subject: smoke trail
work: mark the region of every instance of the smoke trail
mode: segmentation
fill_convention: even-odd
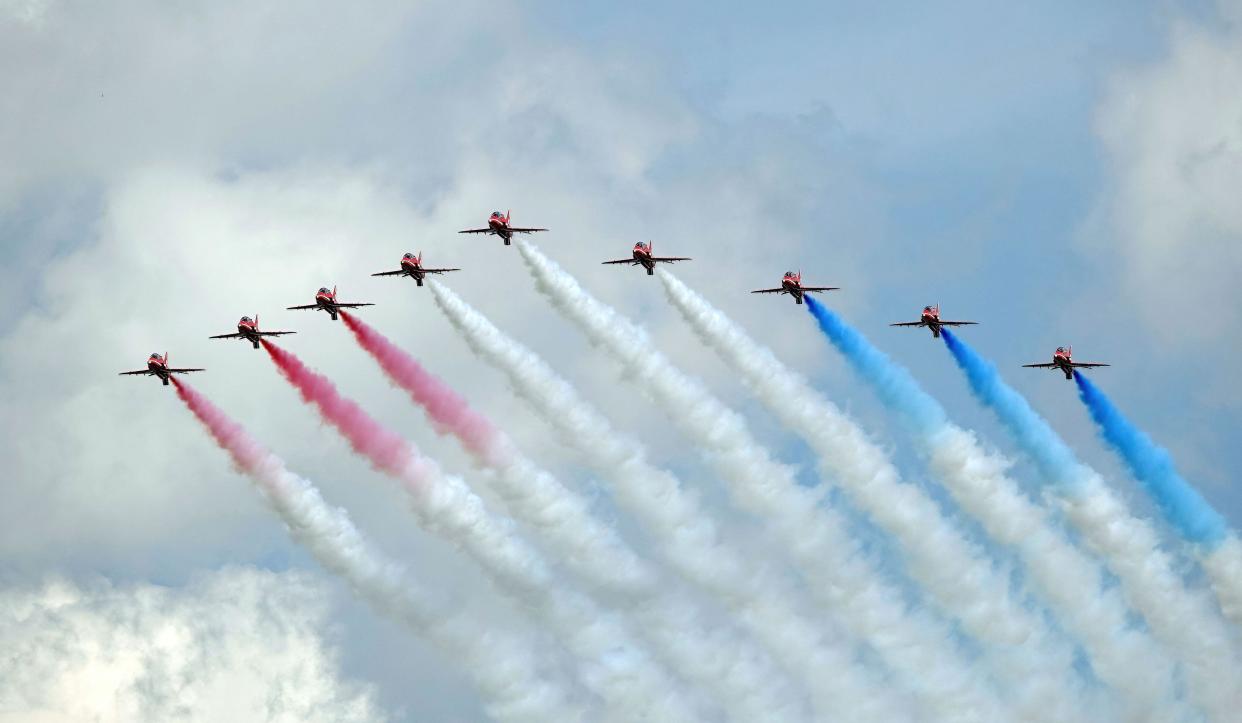
[[[1169,719],[1185,719],[1185,713],[1176,712],[1172,662],[1148,637],[1131,628],[1127,606],[1115,589],[1104,589],[1102,568],[1067,539],[1045,510],[1022,494],[1020,486],[1006,475],[1007,461],[989,456],[973,435],[950,423],[942,406],[922,389],[906,369],[896,364],[841,318],[812,298],[806,306],[823,332],[865,380],[875,388],[885,405],[899,414],[915,434],[934,471],[961,508],[976,518],[995,541],[1015,549],[1026,568],[1032,585],[1047,602],[1069,632],[1082,642],[1101,680],[1121,692],[1130,712]],[[1142,667],[1132,664],[1136,658],[1147,662]]]
[[[370,460],[375,468],[401,481],[412,501],[414,511],[422,526],[453,541],[471,555],[500,587],[513,595],[553,629],[585,666],[584,683],[604,699],[609,708],[624,716],[691,721],[698,717],[695,708],[666,672],[633,643],[629,632],[615,617],[600,610],[593,601],[571,590],[555,577],[541,556],[516,536],[511,527],[492,515],[481,500],[459,478],[442,473],[433,461],[420,455],[414,447],[367,415],[356,403],[339,395],[331,381],[306,367],[295,355],[267,341],[261,342],[285,378],[296,388],[304,400],[317,407],[322,417],[343,435],[355,451]]]
[[[1156,502],[1170,524],[1188,540],[1210,549],[1222,542],[1227,532],[1225,520],[1177,472],[1168,453],[1126,419],[1112,403],[1086,376],[1074,370],[1073,376],[1077,384],[1080,398],[1087,407],[1102,436],[1119,454],[1131,472]]]
[[[1190,697],[1215,720],[1232,720],[1242,703],[1238,662],[1231,645],[1231,633],[1206,595],[1186,587],[1168,554],[1159,547],[1158,535],[1150,523],[1135,517],[1095,471],[1081,464],[1067,446],[1021,396],[1002,381],[995,367],[947,330],[942,330],[943,340],[967,378],[975,396],[994,411],[1004,426],[1035,462],[1041,476],[1059,498],[1067,516],[1086,541],[1116,575],[1133,607],[1144,616],[1153,634],[1185,664]]]
[[[502,433],[486,418],[471,408],[461,396],[426,370],[414,359],[393,344],[379,332],[347,312],[341,311],[340,316],[361,347],[374,357],[391,380],[410,394],[415,403],[424,409],[439,433],[449,433],[458,438],[470,454],[487,466],[501,466],[513,458],[514,452],[506,442]]]
[[[489,713],[500,719],[538,723],[554,719],[583,717],[585,712],[562,682],[539,674],[544,666],[530,637],[501,632],[461,611],[446,613],[443,606],[424,597],[399,565],[376,552],[356,529],[344,510],[327,505],[313,484],[289,471],[282,461],[260,445],[243,428],[186,383],[173,378],[178,395],[242,472],[251,478],[298,542],[306,546],[324,567],[344,578],[370,605],[410,626],[414,632],[429,639],[470,677],[486,699]]]
[[[1237,575],[1242,568],[1228,564],[1229,559],[1238,560],[1236,538],[1228,529],[1225,521],[1177,471],[1169,454],[1129,421],[1102,391],[1084,375],[1076,371],[1073,375],[1078,387],[1080,398],[1087,407],[1102,436],[1120,455],[1132,474],[1143,486],[1155,501],[1169,523],[1185,538],[1198,546],[1222,607],[1238,623],[1238,601],[1242,599],[1242,578]],[[1225,563],[1213,565],[1207,561],[1221,553],[1219,560]],[[1231,540],[1233,544],[1226,547],[1226,540]]]
[[[612,529],[591,514],[587,501],[522,455],[509,438],[451,388],[373,328],[344,311],[340,316],[364,350],[374,357],[392,382],[409,393],[441,434],[452,434],[479,463],[498,472],[491,484],[514,514],[531,525],[548,543],[547,547],[602,599],[639,620],[638,629],[662,651],[672,665],[711,690],[724,707],[744,721],[801,717],[798,699],[764,655],[726,627],[709,632],[702,626],[703,611],[688,601],[620,539]]]
[[[824,719],[851,721],[905,721],[904,701],[884,690],[821,629],[825,623],[811,621],[794,603],[801,595],[782,579],[760,571],[742,551],[725,539],[695,494],[683,490],[676,476],[651,464],[641,443],[617,430],[566,381],[555,373],[544,360],[506,335],[446,287],[432,281],[429,285],[438,306],[478,356],[506,375],[514,389],[598,473],[615,481],[614,494],[619,504],[633,514],[657,542],[656,550],[686,579],[720,599],[775,656],[790,673],[798,676],[812,692],[817,712]]]
[[[525,241],[516,246],[542,293],[595,343],[623,365],[630,380],[653,397],[676,426],[702,448],[709,463],[726,484],[735,505],[767,521],[819,601],[827,606],[856,638],[865,641],[940,716],[964,719],[1004,717],[963,657],[946,623],[920,609],[908,609],[900,592],[884,580],[852,538],[842,517],[833,509],[820,507],[818,494],[797,484],[790,468],[775,461],[752,436],[743,418],[723,405],[700,384],[672,365],[634,324],[584,291],[571,276]]]
[[[1067,680],[1074,651],[1051,635],[1043,621],[1009,598],[1010,581],[942,515],[937,504],[919,488],[902,482],[891,462],[856,423],[705,300],[666,271],[659,273],[670,300],[701,339],[724,359],[783,423],[803,437],[817,454],[825,477],[837,477],[854,502],[900,542],[911,572],[974,637],[994,647],[989,661],[1008,685],[1026,695],[1023,711],[1050,714],[1049,697],[1079,687],[1077,681]],[[866,380],[883,390],[886,401],[916,421],[922,444],[940,462],[937,466],[951,494],[988,529],[999,528],[1001,542],[1016,545],[1034,574],[1036,583],[1095,659],[1103,680],[1119,689],[1135,711],[1147,714],[1168,707],[1173,698],[1171,665],[1147,639],[1127,630],[1127,609],[1115,594],[1100,591],[1101,571],[1050,528],[1046,520],[1016,489],[960,429],[950,426],[940,405],[921,391],[908,374],[811,298],[808,302],[811,313],[833,328],[831,334]],[[1082,708],[1079,697],[1062,693],[1057,697],[1064,705]],[[1133,666],[1136,654],[1149,665]],[[1032,535],[1042,544],[1032,547]]]

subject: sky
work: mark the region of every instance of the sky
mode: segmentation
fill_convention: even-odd
[[[1242,2],[1038,3],[775,3],[733,9],[710,3],[298,3],[0,0],[0,303],[0,460],[0,648],[28,650],[20,677],[0,674],[0,720],[221,718],[240,670],[260,659],[270,689],[318,690],[323,699],[271,698],[273,716],[302,720],[477,720],[484,712],[467,680],[424,640],[371,611],[297,545],[168,389],[115,372],[139,368],[152,350],[209,370],[191,381],[349,514],[376,544],[490,619],[516,615],[450,545],[417,528],[396,491],[304,407],[259,351],[205,337],[232,331],[239,315],[259,313],[265,327],[297,330],[286,345],[455,472],[478,474],[463,454],[436,434],[345,334],[320,315],[283,311],[336,284],[343,298],[377,303],[364,316],[503,425],[532,457],[589,490],[602,487],[486,366],[477,361],[425,293],[402,280],[370,278],[410,250],[462,271],[445,282],[503,329],[543,355],[659,460],[711,488],[710,474],[652,405],[536,293],[515,251],[490,238],[455,234],[509,208],[516,224],[549,227],[535,242],[590,290],[644,326],[663,350],[751,420],[767,445],[814,483],[811,455],[702,349],[654,282],[635,271],[597,265],[649,239],[660,253],[694,257],[675,273],[855,416],[917,476],[898,427],[789,300],[747,295],[798,268],[807,282],[843,287],[825,300],[919,378],[961,424],[1016,460],[1021,456],[928,335],[886,327],[938,302],[946,315],[981,321],[962,334],[1142,513],[1152,510],[1060,376],[1019,368],[1071,343],[1076,357],[1113,363],[1091,378],[1177,461],[1180,470],[1235,529],[1242,524],[1241,386],[1232,367],[1242,348],[1242,315],[1234,287],[1242,262]],[[126,667],[88,650],[151,638],[150,629],[191,631]],[[198,678],[176,674],[177,661],[213,654],[220,671]],[[64,669],[59,654],[87,684],[39,672]]]

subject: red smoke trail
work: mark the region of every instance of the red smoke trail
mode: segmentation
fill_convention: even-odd
[[[247,474],[255,474],[269,456],[267,451],[255,440],[247,434],[243,427],[231,419],[221,410],[185,383],[174,377],[171,380],[177,390],[177,394],[208,430],[220,447],[228,452],[238,467]]]
[[[422,407],[440,431],[446,431],[457,437],[470,453],[483,460],[490,466],[502,466],[509,455],[504,435],[484,416],[471,408],[465,400],[444,382],[426,370],[417,360],[394,344],[382,334],[346,312],[341,312],[340,316],[355,337],[360,346],[374,357],[392,382],[408,392],[415,403]]]
[[[426,462],[409,442],[385,428],[370,416],[356,403],[340,395],[333,384],[328,378],[309,369],[293,354],[265,340],[261,343],[286,379],[297,388],[303,400],[316,406],[324,420],[333,425],[346,438],[353,450],[369,459],[377,470],[405,479],[425,480],[427,476]]]

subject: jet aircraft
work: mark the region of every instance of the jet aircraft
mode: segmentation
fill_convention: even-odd
[[[979,323],[972,321],[950,321],[940,320],[938,304],[923,307],[920,320],[916,322],[902,322],[889,324],[895,327],[929,327],[934,338],[939,338],[941,327],[972,325]]]
[[[1073,370],[1077,368],[1085,368],[1106,367],[1111,365],[1105,363],[1083,362],[1076,362],[1072,360],[1072,346],[1070,347],[1057,347],[1050,363],[1025,364],[1024,367],[1031,368],[1060,369],[1064,374],[1067,380],[1073,379]]]
[[[331,291],[325,287],[321,287],[316,294],[314,304],[286,307],[289,310],[321,310],[329,313],[331,320],[337,320],[339,311],[343,309],[349,309],[375,305],[371,303],[341,303],[336,300],[336,286]]]
[[[620,264],[641,265],[646,269],[647,275],[653,275],[655,263],[671,263],[692,260],[688,257],[653,257],[652,243],[639,241],[635,245],[632,250],[632,258],[612,260],[601,262],[603,265]]]
[[[169,356],[166,352],[163,356],[158,353],[152,353],[147,360],[147,368],[143,370],[127,371],[119,373],[119,375],[147,375],[159,377],[165,387],[169,384],[171,374],[181,374],[206,370],[201,368],[172,368],[168,366]]]
[[[803,304],[803,297],[806,292],[821,292],[840,289],[837,287],[817,287],[801,286],[801,272],[786,271],[782,279],[781,286],[777,288],[754,290],[750,293],[768,293],[789,294],[793,296],[797,304]]]
[[[259,349],[261,338],[267,336],[277,336],[297,333],[290,331],[260,331],[259,326],[259,317],[257,313],[254,318],[247,316],[242,316],[237,325],[237,332],[233,333],[210,336],[209,339],[245,339],[253,344],[254,349]]]
[[[400,263],[400,269],[374,273],[370,276],[406,276],[414,279],[418,286],[423,286],[424,278],[429,274],[438,274],[462,270],[458,268],[424,268],[421,263],[421,252],[417,255],[407,252],[402,257]]]
[[[510,245],[513,234],[518,233],[528,234],[530,233],[547,231],[547,228],[522,228],[509,226],[511,211],[502,214],[498,211],[493,211],[488,220],[488,226],[484,228],[462,230],[458,233],[475,234],[489,234],[496,235],[503,239],[505,245]]]

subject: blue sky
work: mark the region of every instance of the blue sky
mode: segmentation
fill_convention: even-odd
[[[1069,382],[1019,366],[1047,358],[1057,344],[1115,365],[1091,376],[1133,420],[1172,452],[1183,473],[1236,529],[1240,525],[1242,390],[1231,369],[1242,346],[1242,316],[1227,280],[1242,269],[1237,211],[1215,194],[1238,177],[1242,108],[1213,88],[1232,87],[1242,14],[1234,2],[1050,3],[1021,7],[988,2],[755,4],[734,9],[707,3],[366,4],[311,13],[295,2],[261,12],[240,1],[197,11],[136,0],[105,10],[43,0],[0,2],[0,249],[0,298],[10,313],[0,324],[1,457],[10,459],[11,480],[0,484],[0,579],[33,586],[52,575],[181,589],[192,576],[238,565],[316,571],[165,390],[112,377],[156,349],[210,369],[199,385],[353,514],[387,549],[449,578],[459,569],[452,551],[411,527],[383,486],[302,408],[261,357],[205,341],[248,312],[299,330],[297,350],[425,447],[441,449],[420,417],[326,321],[281,312],[326,282],[376,302],[374,323],[427,360],[559,473],[582,479],[575,461],[462,345],[428,300],[366,277],[410,249],[464,269],[453,288],[556,365],[669,465],[695,473],[652,406],[617,381],[616,370],[539,300],[510,250],[455,236],[496,207],[553,231],[539,243],[596,293],[645,325],[673,358],[750,416],[767,443],[809,469],[807,451],[761,411],[714,358],[701,354],[654,284],[595,264],[645,237],[665,252],[696,257],[678,275],[809,376],[920,475],[900,432],[798,309],[744,293],[799,267],[808,281],[844,287],[825,300],[919,378],[960,423],[1017,458],[1001,429],[974,402],[947,353],[923,334],[886,327],[938,301],[946,314],[982,321],[963,334],[1140,510],[1151,510],[1094,432]],[[467,689],[424,648],[415,667],[446,687],[448,704],[406,690],[390,629],[328,580],[346,675],[376,683],[378,704],[399,718],[448,709],[479,713]],[[477,593],[484,584],[467,573],[459,588]],[[446,464],[469,468],[458,453],[444,449]]]

